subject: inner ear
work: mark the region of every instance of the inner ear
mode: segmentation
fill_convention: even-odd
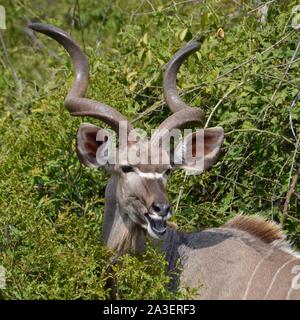
[[[173,160],[175,166],[190,170],[201,172],[207,169],[213,165],[218,158],[223,141],[224,137],[224,130],[218,126],[214,128],[202,129],[195,132],[191,133],[185,137],[183,141],[179,143],[174,152],[174,156]]]
[[[77,135],[76,148],[79,161],[89,167],[97,168],[101,165],[98,162],[96,157],[98,148],[104,144],[108,141],[108,133],[106,130],[91,124],[84,123],[78,128]]]
[[[224,132],[222,128],[217,127],[215,128],[204,129],[204,156],[208,156],[211,154],[218,154],[224,138]],[[194,147],[196,148],[196,144]]]

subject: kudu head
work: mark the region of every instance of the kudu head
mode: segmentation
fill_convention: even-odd
[[[111,141],[107,130],[91,124],[84,123],[80,125],[77,134],[77,152],[79,160],[85,165],[92,168],[102,168],[111,172],[117,177],[116,198],[120,213],[134,226],[147,231],[152,237],[161,238],[166,230],[166,222],[172,215],[167,193],[167,178],[170,172],[177,168],[182,168],[197,171],[203,171],[210,167],[217,159],[224,135],[223,129],[218,127],[199,130],[188,135],[171,151],[165,149],[164,144],[170,137],[172,130],[184,128],[191,125],[202,124],[204,113],[201,109],[190,107],[183,102],[178,93],[176,85],[176,77],[179,67],[188,56],[199,48],[199,44],[195,41],[177,52],[169,62],[164,74],[163,87],[166,102],[172,113],[167,119],[160,124],[150,141],[145,142],[138,138],[128,120],[116,110],[109,106],[96,101],[84,98],[88,83],[88,62],[81,49],[67,33],[53,26],[36,23],[28,25],[32,29],[50,36],[60,43],[68,52],[74,65],[75,79],[65,101],[65,106],[73,116],[89,116],[97,118],[110,126],[119,136],[119,152],[115,162],[108,161],[104,154]],[[146,162],[137,162],[135,156],[127,156],[134,155],[148,154]],[[153,155],[165,161],[151,161]],[[126,148],[121,147],[126,144]]]

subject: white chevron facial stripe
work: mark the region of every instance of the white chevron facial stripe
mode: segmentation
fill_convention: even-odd
[[[148,179],[162,179],[164,178],[164,174],[160,173],[152,172],[143,172],[136,168],[135,171],[137,172],[140,177]]]

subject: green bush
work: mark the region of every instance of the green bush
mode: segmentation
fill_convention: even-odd
[[[90,83],[87,96],[113,106],[134,121],[134,126],[151,130],[170,114],[164,103],[162,95],[162,70],[176,50],[192,39],[200,39],[203,43],[200,51],[191,57],[182,67],[178,76],[178,85],[185,100],[194,107],[202,107],[206,113],[206,120],[211,115],[209,126],[223,126],[227,135],[220,160],[212,169],[200,176],[189,176],[185,181],[177,212],[173,219],[181,229],[189,231],[220,225],[237,213],[258,214],[279,222],[283,215],[283,208],[291,179],[299,164],[299,145],[292,133],[290,118],[296,135],[300,132],[298,105],[291,109],[292,102],[299,89],[299,33],[292,26],[298,18],[292,9],[298,1],[271,2],[264,24],[259,9],[259,1],[221,1],[188,2],[175,5],[173,1],[152,1],[152,8],[148,2],[132,1],[82,1],[47,2],[43,1],[11,1],[5,4],[7,16],[7,30],[2,32],[0,91],[0,262],[7,270],[7,287],[0,292],[3,299],[104,299],[110,297],[111,289],[106,286],[108,276],[106,270],[113,253],[99,243],[104,203],[104,192],[108,176],[104,172],[91,170],[80,166],[75,153],[75,132],[81,120],[97,123],[92,119],[73,119],[63,107],[63,101],[72,80],[72,67],[66,54],[56,43],[41,35],[31,38],[23,29],[29,20],[35,19],[54,24],[70,32],[84,48],[90,62]],[[167,289],[170,280],[163,257],[150,247],[142,257],[124,256],[119,264],[114,267],[120,299],[166,299],[180,297]],[[300,248],[300,219],[298,186],[291,198],[283,226],[292,242]],[[185,176],[185,172],[176,172],[169,180],[169,195],[175,208],[180,187]],[[218,31],[220,27],[224,30],[224,38]]]

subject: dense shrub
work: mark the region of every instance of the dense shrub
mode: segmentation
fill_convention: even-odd
[[[71,118],[63,106],[63,101],[72,80],[72,68],[67,55],[56,43],[40,35],[32,36],[23,31],[27,21],[36,19],[59,26],[72,34],[84,48],[90,62],[90,82],[88,96],[113,106],[135,121],[133,125],[151,130],[170,114],[162,98],[162,70],[173,53],[191,39],[198,39],[203,42],[201,49],[182,66],[178,79],[178,85],[186,101],[194,107],[202,107],[206,112],[206,119],[211,116],[209,126],[223,126],[227,135],[220,160],[212,169],[200,176],[185,177],[185,172],[177,172],[170,178],[169,191],[172,202],[176,207],[179,190],[178,186],[182,186],[182,195],[174,220],[185,231],[220,225],[236,213],[258,214],[279,222],[283,216],[283,209],[290,183],[299,163],[299,106],[291,108],[292,102],[299,89],[299,32],[294,28],[299,18],[293,8],[298,1],[270,2],[267,14],[262,16],[260,1],[221,1],[188,1],[176,4],[172,1],[146,1],[82,1],[10,1],[5,4],[7,16],[7,29],[2,34],[0,90],[0,262],[7,270],[7,288],[0,292],[4,299],[65,298],[108,298],[111,290],[105,286],[107,275],[105,271],[112,253],[99,243],[107,175],[103,172],[96,172],[80,166],[74,151],[75,133],[81,120]],[[170,298],[176,297],[166,289],[169,279],[163,257],[152,248],[141,257],[125,256],[114,271],[118,279],[120,297],[129,299]],[[290,200],[283,227],[295,245],[300,247],[299,186]]]

